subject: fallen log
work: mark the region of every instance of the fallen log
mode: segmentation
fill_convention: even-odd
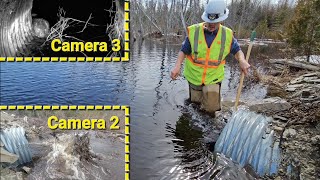
[[[269,62],[273,64],[278,64],[289,65],[287,66],[297,68],[304,69],[314,71],[319,71],[320,69],[320,67],[318,66],[313,65],[301,62],[294,61],[286,59],[270,59]]]

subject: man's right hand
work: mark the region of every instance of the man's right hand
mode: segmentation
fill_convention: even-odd
[[[180,51],[178,54],[177,61],[175,65],[174,69],[172,69],[170,77],[174,80],[176,80],[180,74],[180,72],[181,66],[185,58],[185,56],[184,52]]]
[[[174,67],[176,68],[172,69],[171,74],[171,78],[174,80],[178,79],[177,78],[180,74],[180,67]]]

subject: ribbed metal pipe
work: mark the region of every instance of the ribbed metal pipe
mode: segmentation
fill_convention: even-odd
[[[249,164],[260,176],[276,174],[278,170],[280,163],[280,154],[279,141],[274,138],[274,131],[269,128],[269,122],[273,119],[252,112],[243,110],[239,110],[238,112],[234,113],[230,120],[224,128],[215,145],[215,152],[223,154],[227,157],[239,163],[243,167]]]
[[[33,40],[32,29],[32,19],[31,12],[33,0],[0,0],[0,57],[11,56],[23,55],[26,50],[26,45]]]
[[[11,165],[13,166],[17,166],[21,164],[27,163],[32,161],[32,157],[29,146],[28,142],[25,136],[25,130],[21,127],[17,127],[19,128],[15,128],[5,129],[6,130],[0,132],[0,139],[4,145],[5,149],[9,152],[18,155],[19,157],[18,161]]]

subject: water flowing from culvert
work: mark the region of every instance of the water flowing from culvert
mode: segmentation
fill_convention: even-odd
[[[132,179],[171,179],[187,177],[208,177],[220,174],[213,168],[223,166],[230,170],[247,176],[244,169],[222,157],[216,157],[210,155],[217,140],[230,115],[226,115],[223,119],[216,120],[204,113],[200,112],[196,106],[185,102],[188,97],[188,86],[186,81],[182,76],[176,81],[171,81],[169,73],[175,63],[180,46],[165,45],[150,41],[146,41],[141,44],[136,43],[131,49],[131,61],[126,63],[1,63],[1,84],[0,88],[1,96],[0,104],[51,104],[64,105],[79,104],[83,105],[102,104],[111,104],[130,105],[131,127],[130,135],[131,165],[130,170]],[[234,100],[239,79],[239,75],[237,61],[229,58],[225,69],[226,73],[225,79],[222,84],[222,95],[224,101]],[[258,84],[245,84],[244,94],[240,99],[262,99],[266,93],[266,88]],[[218,158],[223,159],[218,164],[214,165]],[[227,174],[223,173],[221,177]]]
[[[94,132],[89,133],[91,151],[81,153],[90,153],[93,159],[84,160],[80,158],[79,154],[75,153],[75,148],[79,148],[74,146],[75,137],[73,133],[65,134],[58,136],[57,139],[52,139],[46,142],[37,143],[33,143],[30,145],[33,150],[34,158],[36,159],[31,173],[28,177],[31,179],[79,179],[83,180],[90,179],[115,179],[119,180],[124,179],[124,161],[123,157],[124,151],[124,142],[119,141],[117,137],[112,135],[112,133],[107,133],[109,138],[101,138]]]

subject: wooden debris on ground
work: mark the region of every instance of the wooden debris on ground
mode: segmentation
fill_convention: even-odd
[[[286,59],[270,59],[269,62],[273,64],[277,64],[286,65],[290,67],[292,67],[302,69],[314,71],[320,71],[320,66],[313,65],[309,63],[304,62],[300,62]]]

